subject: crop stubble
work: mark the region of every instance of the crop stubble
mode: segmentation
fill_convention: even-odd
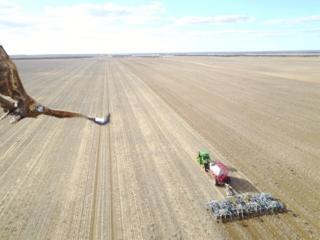
[[[80,119],[70,119],[62,120],[44,117],[34,120],[27,119],[14,126],[2,121],[0,127],[0,239],[74,239],[195,239],[222,238],[271,239],[316,238],[319,234],[319,165],[317,161],[319,157],[319,103],[320,99],[319,74],[316,67],[319,62],[318,58],[211,58],[173,57],[169,58],[102,58],[67,60],[33,60],[17,62],[28,91],[42,102],[51,106],[76,110],[87,113],[101,115],[111,111],[111,124],[106,127],[100,127]],[[235,185],[239,191],[269,191],[286,203],[292,212],[283,215],[269,216],[220,225],[213,222],[203,204],[210,199],[223,197],[223,191],[214,187],[212,181],[195,162],[195,155],[200,148],[207,148],[216,156],[234,168]]]

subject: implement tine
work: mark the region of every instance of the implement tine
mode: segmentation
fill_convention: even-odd
[[[208,203],[212,212],[212,215],[216,217],[216,219],[221,219],[222,222],[231,221],[237,219],[242,219],[246,217],[252,217],[262,215],[279,213],[284,211],[285,209],[284,205],[278,200],[273,198],[270,194],[264,193],[246,193],[235,195],[222,200],[213,200]]]

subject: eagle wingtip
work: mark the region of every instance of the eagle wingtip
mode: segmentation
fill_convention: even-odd
[[[96,124],[103,125],[107,125],[110,121],[110,112],[106,117],[102,118],[97,117],[95,119],[94,117],[94,121]]]

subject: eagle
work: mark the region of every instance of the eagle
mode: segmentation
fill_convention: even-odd
[[[39,103],[27,94],[20,79],[16,65],[14,63],[1,45],[0,46],[0,107],[3,109],[4,113],[0,118],[0,121],[10,115],[12,116],[11,123],[16,123],[25,118],[35,118],[41,115],[46,115],[55,117],[60,118],[70,118],[77,117],[86,119],[100,125],[105,125],[109,123],[110,119],[110,112],[105,118],[94,117],[88,116],[82,113],[59,110],[52,109],[45,106]]]

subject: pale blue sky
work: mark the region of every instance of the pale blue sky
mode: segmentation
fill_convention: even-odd
[[[24,53],[28,54],[47,53],[119,53],[142,52],[170,52],[225,51],[262,51],[285,50],[320,50],[320,0],[307,0],[303,1],[293,0],[271,0],[267,1],[251,0],[213,0],[193,1],[189,0],[181,1],[160,0],[156,1],[130,0],[107,1],[103,0],[86,1],[76,0],[36,0],[32,1],[20,0],[13,1],[5,0],[0,0],[0,43],[10,50],[7,50],[14,54]]]

